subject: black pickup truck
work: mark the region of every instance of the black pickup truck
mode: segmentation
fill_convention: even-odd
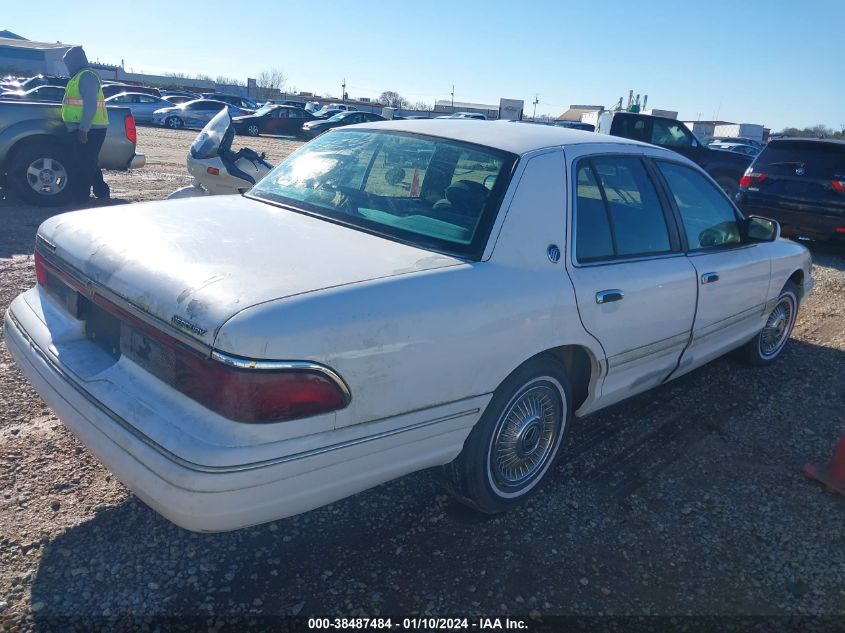
[[[682,122],[669,118],[626,112],[604,113],[599,120],[598,132],[640,141],[656,145],[678,152],[699,165],[733,198],[739,192],[739,181],[752,161],[751,157],[727,151],[712,149],[703,144]]]

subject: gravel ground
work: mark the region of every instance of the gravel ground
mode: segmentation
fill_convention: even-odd
[[[146,615],[523,614],[536,618],[551,614],[845,615],[844,498],[828,494],[801,474],[804,462],[825,463],[845,424],[845,257],[834,247],[812,244],[816,290],[802,309],[792,340],[774,367],[753,370],[724,358],[662,387],[574,423],[564,459],[541,494],[508,515],[483,519],[444,496],[432,471],[414,474],[304,515],[232,533],[205,536],[184,531],[155,514],[119,484],[55,418],[21,376],[3,345],[0,355],[0,628],[37,629],[55,615]],[[140,129],[138,147],[148,155],[148,167],[134,173],[107,173],[115,197],[129,202],[158,199],[187,182],[183,158],[195,132]],[[34,282],[31,252],[37,223],[57,210],[41,210],[4,200],[0,202],[0,309]],[[275,162],[299,145],[294,141],[261,138],[248,141]]]

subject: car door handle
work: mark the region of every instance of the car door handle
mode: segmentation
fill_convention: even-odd
[[[607,290],[603,290],[596,293],[595,298],[597,304],[602,304],[612,302],[621,301],[624,297],[623,291],[616,289],[609,289]]]
[[[706,284],[715,282],[719,280],[719,277],[718,273],[712,272],[702,274],[701,279],[701,284]]]

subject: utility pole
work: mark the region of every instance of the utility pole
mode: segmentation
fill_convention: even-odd
[[[347,99],[346,88],[346,83],[345,76],[343,80],[342,87],[341,100],[344,101]]]
[[[451,98],[451,111],[454,112],[454,85],[452,85]]]
[[[533,102],[533,107],[534,105],[533,111],[532,120],[536,120],[536,108],[539,101],[538,96],[535,92],[535,98]]]

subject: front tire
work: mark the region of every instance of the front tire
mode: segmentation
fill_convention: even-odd
[[[797,285],[790,280],[784,287],[767,318],[765,326],[754,338],[738,350],[739,357],[745,362],[754,366],[765,366],[774,362],[780,355],[791,335],[797,316],[799,291]]]
[[[170,116],[165,120],[165,124],[168,128],[173,129],[180,129],[185,126],[181,118],[177,116]]]
[[[246,129],[247,135],[254,137],[260,136],[259,135],[259,126],[256,124],[249,124]]]
[[[552,356],[540,356],[524,364],[511,374],[496,390],[483,415],[470,434],[460,455],[442,469],[447,488],[460,501],[485,514],[500,513],[521,502],[537,490],[556,461],[571,417],[571,390],[567,376],[561,365]]]

